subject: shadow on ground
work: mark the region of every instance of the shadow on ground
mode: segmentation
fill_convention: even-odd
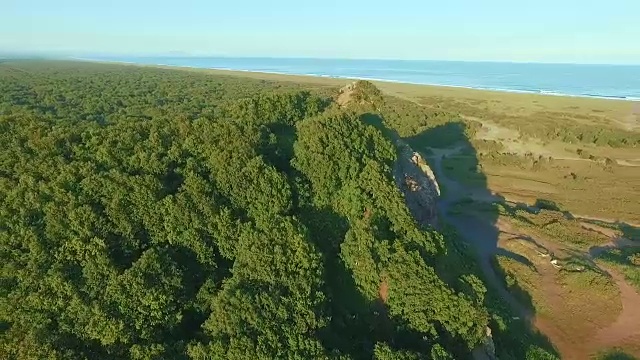
[[[438,230],[448,235],[447,240],[466,245],[476,258],[476,273],[481,275],[489,291],[485,301],[490,312],[494,317],[490,324],[497,351],[496,356],[501,359],[523,359],[542,349],[557,356],[557,352],[547,338],[533,327],[532,323],[535,313],[530,294],[522,288],[502,270],[497,261],[498,256],[506,257],[528,266],[532,265],[528,259],[520,255],[498,247],[498,243],[500,232],[497,225],[498,212],[487,212],[481,216],[465,210],[465,199],[474,198],[484,198],[500,201],[488,188],[486,175],[482,173],[476,151],[467,137],[465,122],[451,122],[425,131],[415,136],[402,139],[414,149],[427,157],[429,165],[435,174],[442,193],[437,205],[439,217]],[[535,207],[526,206],[531,211],[535,211]],[[453,211],[454,205],[457,211]]]
[[[624,351],[617,349],[612,349],[614,350],[607,351],[603,353],[598,355],[597,358],[599,360],[637,360],[637,358],[624,352]]]

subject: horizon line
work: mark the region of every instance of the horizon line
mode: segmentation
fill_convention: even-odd
[[[126,56],[136,58],[154,57],[175,58],[208,58],[271,59],[323,60],[384,61],[425,62],[451,62],[476,63],[530,64],[557,65],[587,65],[620,66],[640,66],[640,62],[582,62],[560,61],[518,60],[495,60],[443,59],[407,58],[350,57],[281,55],[283,56],[263,55],[240,55],[218,54],[192,54],[184,52],[145,53],[115,53],[89,52],[81,53],[77,52],[55,51],[4,51],[0,49],[0,59],[5,55],[22,56],[26,59],[34,57],[47,57],[55,59],[66,59],[83,58],[96,56],[101,57],[117,57]]]

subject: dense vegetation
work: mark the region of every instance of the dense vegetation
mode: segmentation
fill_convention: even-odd
[[[304,358],[463,359],[484,342],[486,325],[498,322],[499,332],[509,333],[507,316],[487,310],[491,299],[465,251],[434,230],[420,227],[409,214],[390,174],[397,151],[386,133],[362,120],[367,103],[383,101],[380,94],[364,86],[361,106],[346,111],[332,102],[332,88],[301,89],[298,85],[247,80],[170,70],[62,62],[7,62],[0,65],[0,357],[11,359],[187,358],[244,359]],[[500,343],[505,354],[517,357],[519,347],[532,358],[550,358],[540,347],[528,348],[529,338],[519,339],[519,345]],[[389,103],[377,107],[391,124],[402,112]]]

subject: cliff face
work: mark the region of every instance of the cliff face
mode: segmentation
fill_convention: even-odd
[[[394,176],[398,188],[403,192],[406,204],[412,215],[420,225],[438,227],[437,206],[437,201],[441,194],[440,188],[433,171],[421,155],[402,142],[397,143],[400,152],[395,165]],[[482,344],[473,350],[473,358],[476,360],[492,360],[496,359],[495,350],[491,329],[486,326],[486,336]]]
[[[441,193],[434,174],[423,157],[403,141],[396,138],[396,144],[399,150],[398,158],[395,165],[394,174],[396,185],[404,194],[406,204],[412,215],[420,225],[424,227],[437,225],[437,217],[436,202]],[[369,105],[368,106],[375,108],[383,101],[381,92],[371,82],[359,80],[348,84],[340,89],[335,99],[336,103],[341,107]]]
[[[438,221],[436,204],[437,200],[440,195],[440,189],[433,172],[421,155],[413,151],[407,144],[399,144],[400,152],[395,168],[394,178],[399,189],[403,192],[407,206],[414,218],[423,226],[436,226]]]

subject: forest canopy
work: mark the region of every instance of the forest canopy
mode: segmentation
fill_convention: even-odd
[[[345,109],[332,100],[336,89],[244,79],[174,70],[69,62],[5,62],[0,67],[0,357],[7,359],[294,359],[329,358],[352,359],[456,359],[469,357],[473,349],[484,344],[486,327],[496,316],[488,311],[484,283],[463,260],[448,236],[415,223],[393,181],[392,169],[396,156],[395,144],[385,132],[361,119],[367,112],[393,126],[403,108],[386,100],[368,83],[359,98],[379,102],[375,108],[364,103]]]

